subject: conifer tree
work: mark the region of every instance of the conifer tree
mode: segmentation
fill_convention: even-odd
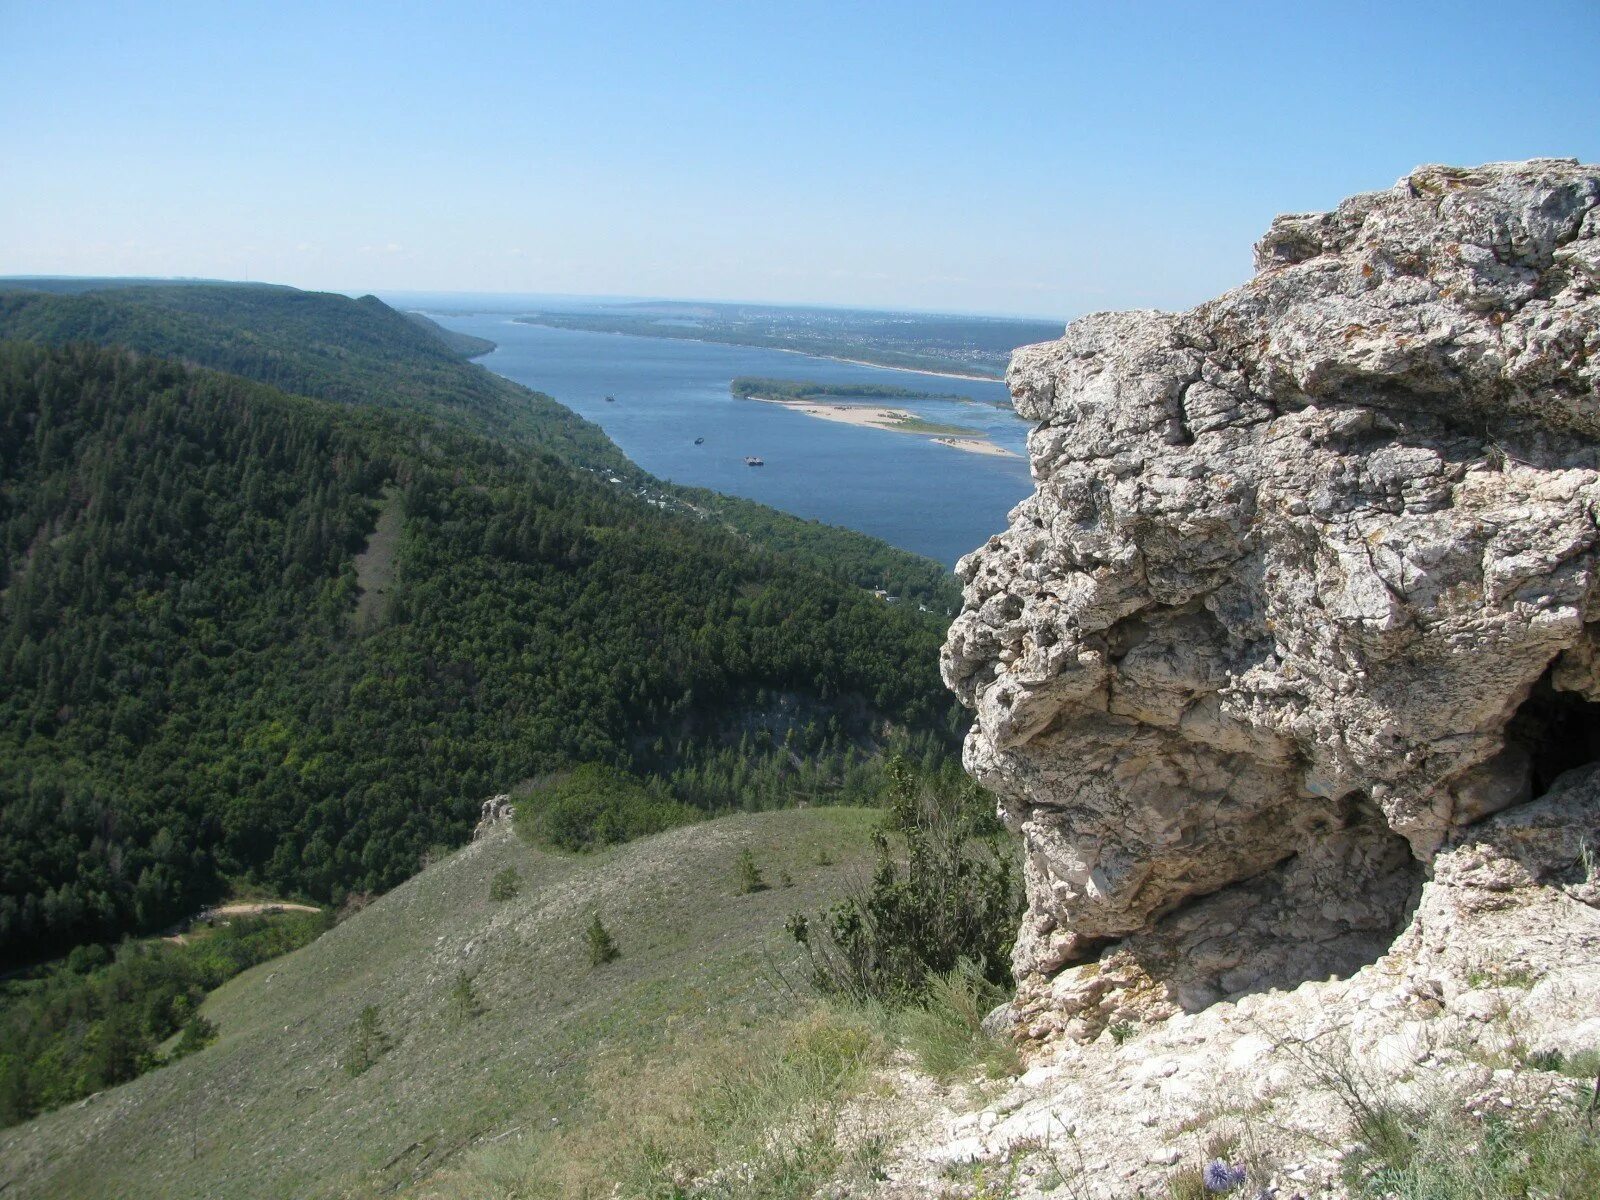
[[[587,939],[591,966],[599,966],[612,961],[618,957],[620,952],[614,939],[601,920],[599,914],[595,913],[587,931]]]
[[[767,885],[751,851],[747,848],[741,851],[737,865],[738,889],[741,894],[753,893],[765,889]]]
[[[464,1023],[480,1015],[483,1010],[471,978],[463,968],[458,973],[450,994],[449,1012],[453,1020],[458,1023]]]
[[[380,1011],[378,1006],[369,1004],[363,1008],[352,1030],[352,1040],[343,1062],[344,1069],[352,1076],[358,1076],[370,1068],[377,1060],[391,1048],[391,1040],[380,1024]]]

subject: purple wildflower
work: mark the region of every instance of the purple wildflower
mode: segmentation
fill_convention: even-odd
[[[1221,1159],[1214,1159],[1203,1170],[1202,1179],[1205,1189],[1212,1193],[1227,1193],[1244,1183],[1246,1178],[1246,1171],[1242,1166],[1236,1167]]]

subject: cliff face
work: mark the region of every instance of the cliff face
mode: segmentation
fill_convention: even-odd
[[[1060,340],[1018,351],[1008,377],[1019,412],[1040,423],[1029,440],[1037,492],[1013,511],[1011,527],[960,563],[966,601],[944,647],[944,679],[977,714],[965,751],[968,770],[1002,797],[1003,815],[1025,840],[1030,909],[1017,948],[1018,1018],[1032,1036],[1094,1037],[1110,1022],[1196,1011],[1222,999],[1352,972],[1382,955],[1430,903],[1434,865],[1479,837],[1504,848],[1522,826],[1547,830],[1525,884],[1568,882],[1593,901],[1582,846],[1600,844],[1592,763],[1600,759],[1600,581],[1596,581],[1600,467],[1600,168],[1538,160],[1468,169],[1422,167],[1390,190],[1354,197],[1330,213],[1279,217],[1258,246],[1252,281],[1189,312],[1096,314],[1073,323]]]

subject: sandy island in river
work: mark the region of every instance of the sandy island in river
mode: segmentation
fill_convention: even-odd
[[[750,396],[749,399],[780,406],[815,418],[859,426],[923,435],[941,434],[932,438],[935,442],[964,452],[1014,458],[1021,456],[991,442],[980,434],[970,433],[961,427],[939,425],[906,410],[868,405],[834,404]]]
[[[967,452],[1007,458],[1020,458],[1021,456],[992,442],[980,437],[936,437],[931,439],[939,444]]]

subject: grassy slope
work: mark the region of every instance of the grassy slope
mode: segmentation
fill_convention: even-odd
[[[309,1197],[382,1195],[456,1162],[462,1151],[501,1135],[511,1138],[569,1119],[583,1099],[586,1066],[602,1053],[648,1053],[702,1022],[744,1012],[767,1020],[796,1004],[771,967],[793,961],[793,946],[780,929],[787,913],[821,907],[868,864],[875,813],[849,809],[812,809],[732,817],[671,832],[593,857],[561,857],[525,848],[506,829],[437,863],[302,951],[247,972],[212,995],[203,1010],[222,1030],[215,1046],[90,1100],[0,1134],[0,1191],[7,1196]],[[369,1071],[353,1080],[337,1065],[358,1012],[378,1003],[395,1048]],[[623,958],[593,971],[587,964],[584,929],[597,908],[618,940]],[[735,889],[735,860],[748,846],[772,884],[786,868],[795,885],[740,896]],[[485,1012],[463,1024],[448,1015],[448,991],[462,967],[472,975]],[[518,898],[497,904],[486,899],[492,875],[510,864],[524,881]],[[815,865],[824,846],[835,865]]]

